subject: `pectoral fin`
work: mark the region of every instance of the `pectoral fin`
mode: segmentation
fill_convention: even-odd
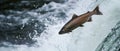
[[[90,17],[87,22],[91,22],[92,20],[92,18]]]
[[[84,27],[84,25],[80,25],[80,27]]]

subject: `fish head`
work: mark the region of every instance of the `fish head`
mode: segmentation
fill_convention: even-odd
[[[59,32],[59,34],[63,34],[71,32],[71,30],[67,28],[62,28]]]

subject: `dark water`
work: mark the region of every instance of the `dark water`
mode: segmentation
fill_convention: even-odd
[[[20,11],[25,10],[29,10],[36,9],[44,5],[45,4],[47,4],[53,1],[54,2],[60,3],[64,3],[66,0],[1,0],[0,3],[0,11],[2,11],[2,13],[6,10],[22,10]]]
[[[40,36],[40,33],[45,29],[45,25],[41,22],[37,20],[35,19],[37,18],[33,18],[29,15],[25,14],[20,15],[22,14],[15,15],[17,14],[14,14],[6,16],[4,15],[5,16],[1,15],[0,19],[1,17],[0,22],[0,40],[1,44],[3,42],[9,42],[13,44],[31,44],[35,42],[35,41],[31,39],[35,36]],[[23,23],[21,22],[25,21],[23,20],[27,18],[29,19],[25,20],[27,22]],[[37,30],[37,34],[36,32]]]

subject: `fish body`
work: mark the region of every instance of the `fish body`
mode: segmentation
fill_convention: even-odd
[[[59,32],[59,34],[64,34],[65,33],[72,32],[72,30],[76,29],[78,27],[83,27],[83,24],[86,22],[91,22],[92,20],[91,16],[95,14],[97,15],[101,15],[103,14],[99,11],[99,7],[97,6],[94,10],[90,12],[88,10],[88,12],[83,14],[79,16],[78,16],[74,14],[71,20],[66,23]]]

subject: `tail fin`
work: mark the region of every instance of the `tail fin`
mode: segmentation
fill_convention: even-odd
[[[99,15],[104,15],[99,11],[99,7],[98,6],[93,10],[97,13],[94,14]]]

